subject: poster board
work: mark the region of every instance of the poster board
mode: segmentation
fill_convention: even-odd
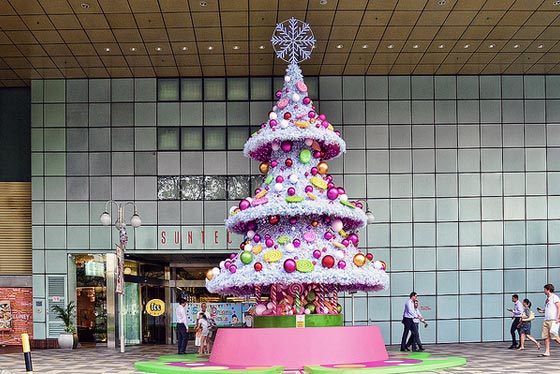
[[[207,310],[215,321],[218,327],[240,327],[244,325],[244,317],[255,304],[249,303],[207,303]],[[185,313],[186,311],[188,325],[192,327],[195,325],[198,313],[201,311],[201,303],[192,303],[185,306]],[[173,314],[173,323],[176,323],[175,309],[180,304],[174,303],[172,304]]]
[[[3,331],[11,331],[13,328],[13,317],[11,307],[11,302],[8,300],[0,300],[0,330]]]

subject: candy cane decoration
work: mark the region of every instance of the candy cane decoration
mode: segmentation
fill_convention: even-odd
[[[276,284],[277,283],[274,283],[271,285],[270,292],[271,301],[273,305],[273,314],[276,315],[277,305],[276,285]]]
[[[316,289],[318,298],[319,310],[317,313],[318,314],[324,314],[324,308],[325,304],[324,303],[324,299],[323,286],[318,284]]]
[[[335,314],[338,314],[338,288],[335,284],[333,291],[333,305],[335,309]]]
[[[286,286],[278,284],[278,286],[281,291],[284,304],[283,313],[281,314],[284,314],[284,312],[288,312],[290,305],[289,307],[287,288]]]
[[[302,285],[298,283],[293,283],[289,285],[289,290],[292,296],[294,296],[294,305],[295,309],[294,313],[296,314],[300,314],[301,312],[300,308],[301,302],[300,296],[303,292],[304,289]]]
[[[259,285],[255,285],[254,292],[255,290],[255,300],[256,304],[260,304],[261,302],[261,286]]]

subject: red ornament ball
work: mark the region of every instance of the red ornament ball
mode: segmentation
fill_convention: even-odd
[[[367,252],[366,257],[369,261],[372,261],[374,257],[372,253],[368,253]]]
[[[323,267],[327,268],[331,268],[334,266],[335,262],[335,261],[334,257],[330,255],[325,255],[327,256],[324,256],[321,262]]]
[[[269,223],[273,225],[274,225],[278,224],[280,220],[278,215],[273,215],[269,217]]]
[[[289,120],[291,117],[291,113],[287,112],[284,114],[284,119]]]
[[[286,159],[285,164],[287,167],[291,167],[293,164],[293,162],[291,158],[287,158],[289,159]]]
[[[257,261],[254,265],[255,272],[256,271],[261,271],[263,266],[262,263],[258,262]]]

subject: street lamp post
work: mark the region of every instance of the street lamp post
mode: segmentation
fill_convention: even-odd
[[[124,316],[124,282],[123,277],[124,255],[128,241],[128,237],[126,229],[126,223],[124,219],[124,207],[131,204],[134,208],[134,213],[130,219],[130,223],[132,227],[137,228],[141,226],[141,219],[137,212],[136,205],[132,201],[124,202],[117,202],[113,200],[106,201],[105,211],[100,215],[100,222],[105,226],[111,225],[112,219],[109,210],[109,205],[114,204],[117,208],[117,219],[114,224],[116,229],[119,231],[120,250],[117,250],[116,256],[117,258],[117,271],[116,286],[115,290],[118,295],[119,305],[119,330],[120,352],[125,353],[125,339]]]

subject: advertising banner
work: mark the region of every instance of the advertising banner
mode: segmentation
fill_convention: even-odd
[[[32,334],[33,330],[33,307],[32,288],[0,288],[0,344],[11,345],[21,345],[21,334],[24,333]]]
[[[245,322],[246,318],[254,304],[250,303],[206,303],[208,311],[218,327],[237,327],[248,326]],[[187,316],[188,324],[191,328],[195,325],[198,313],[202,312],[201,305],[203,303],[194,303],[185,305],[185,309]],[[172,306],[173,310],[179,305],[175,302]],[[174,312],[173,319],[173,323],[176,323],[176,317]],[[250,322],[248,328],[251,325]]]

